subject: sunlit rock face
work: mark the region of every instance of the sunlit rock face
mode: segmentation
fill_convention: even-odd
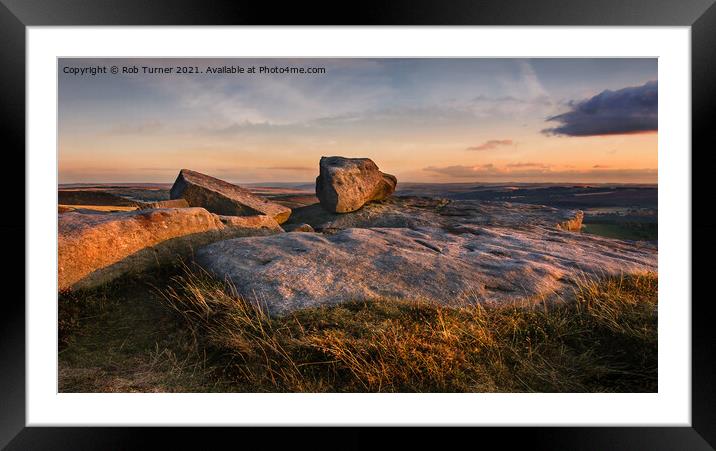
[[[329,212],[344,213],[355,211],[370,201],[382,200],[394,193],[397,183],[397,178],[392,175],[382,173],[374,162],[367,158],[322,157],[319,164],[319,175],[316,180],[316,193],[322,207]]]
[[[291,214],[291,209],[255,195],[243,188],[210,176],[186,169],[182,169],[170,191],[171,199],[184,198],[191,207],[202,207],[209,211],[220,215],[241,216],[267,215],[273,217],[279,224],[285,222]]]
[[[179,259],[192,257],[195,249],[218,240],[251,235],[264,235],[283,232],[277,222],[270,216],[223,217],[213,214],[202,208],[162,208],[118,213],[100,214],[69,212],[58,215],[58,286],[60,290],[94,287],[115,279],[125,274],[141,272],[166,263],[176,263]]]

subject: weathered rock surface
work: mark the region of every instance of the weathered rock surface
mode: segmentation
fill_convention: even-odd
[[[330,212],[343,213],[355,211],[359,209],[368,202],[387,198],[395,191],[397,180],[393,175],[382,173],[374,162],[367,158],[347,158],[333,156],[335,157],[322,157],[319,166],[319,175],[316,180],[316,194],[323,208]]]
[[[305,223],[301,223],[299,224],[294,224],[284,225],[283,229],[287,232],[315,232],[314,228],[310,225]]]
[[[190,207],[189,203],[183,198],[176,199],[166,200],[161,201],[151,202],[146,203],[139,206],[138,209],[143,210],[149,209],[172,208],[186,208]]]
[[[213,213],[232,216],[244,216],[267,215],[273,217],[279,224],[285,222],[291,214],[291,209],[255,195],[245,189],[219,179],[187,169],[182,169],[170,191],[171,199],[183,198],[193,207],[202,207]]]
[[[576,210],[567,210],[537,205],[502,202],[466,201],[455,201],[434,198],[393,196],[383,201],[367,204],[361,209],[350,214],[340,214],[327,212],[317,204],[295,209],[287,225],[305,223],[309,224],[318,231],[330,233],[350,228],[386,227],[395,228],[439,227],[447,230],[458,229],[464,225],[487,225],[517,228],[524,226],[542,225],[548,227],[557,227],[563,230],[578,231],[581,227],[583,212]]]
[[[102,190],[68,189],[62,190],[58,190],[58,204],[67,205],[81,205],[116,206],[136,206],[140,203]]]
[[[218,240],[243,236],[264,235],[283,232],[273,218],[267,216],[232,218],[226,219],[208,212],[202,208],[183,208],[179,209],[159,209],[106,214],[89,214],[70,212],[58,215],[58,285],[60,290],[71,288],[87,288],[105,283],[127,273],[140,272],[160,264],[175,261],[180,257],[190,257],[196,248]]]
[[[556,225],[558,229],[568,231],[581,231],[583,223],[584,215],[583,211],[577,211],[573,217],[560,222]]]
[[[470,202],[466,204],[412,198],[363,209],[361,214],[339,215],[351,224],[330,221],[333,234],[310,234],[292,233],[266,237],[222,241],[198,249],[195,261],[221,279],[229,278],[244,298],[266,304],[272,313],[281,314],[302,308],[348,301],[393,297],[413,299],[420,298],[448,305],[469,302],[533,302],[567,292],[574,280],[585,275],[604,275],[640,271],[655,271],[657,267],[657,246],[584,235],[560,230],[564,221],[574,220],[581,212],[570,212],[532,205]],[[381,216],[372,210],[391,205]],[[340,228],[358,224],[365,228]]]
[[[247,232],[245,236],[253,236],[263,234],[281,233],[283,230],[276,220],[272,217],[267,215],[247,216],[230,216],[218,215],[219,219],[227,228],[234,229],[239,233],[239,231],[244,230]]]

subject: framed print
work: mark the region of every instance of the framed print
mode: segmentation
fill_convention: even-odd
[[[3,227],[14,246],[25,236],[24,265],[9,265],[6,286],[16,288],[24,271],[25,305],[8,297],[3,334],[3,444],[10,449],[45,447],[129,447],[168,432],[150,426],[303,426],[331,426],[352,448],[367,444],[368,426],[474,426],[496,438],[514,426],[516,439],[548,449],[712,449],[716,442],[713,376],[713,335],[708,302],[691,293],[704,269],[692,257],[712,251],[712,223],[692,215],[707,204],[706,163],[696,164],[694,148],[711,144],[708,122],[712,106],[716,7],[709,1],[672,4],[573,2],[539,7],[523,2],[456,3],[449,10],[431,1],[364,8],[353,16],[312,16],[310,12],[233,3],[206,9],[187,4],[123,5],[2,1],[3,129],[11,154],[25,157],[8,165],[8,175],[25,174],[25,223],[9,208]],[[182,441],[198,431],[172,428],[169,434]]]

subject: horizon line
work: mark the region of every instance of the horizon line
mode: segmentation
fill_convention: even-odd
[[[435,185],[462,184],[544,184],[570,185],[579,184],[583,185],[606,184],[633,185],[658,185],[658,181],[654,182],[638,182],[632,181],[628,182],[616,181],[592,182],[582,181],[513,181],[467,181],[445,182],[398,181],[397,187],[403,184],[431,184]],[[65,185],[107,185],[112,184],[135,185],[139,184],[144,185],[170,185],[175,182],[152,182],[130,181],[103,181],[101,182],[58,182],[58,186]],[[289,181],[285,182],[279,181],[264,181],[246,182],[226,181],[235,185],[242,185],[269,184],[273,183],[280,184],[316,184],[314,179],[309,181],[297,181],[293,182]]]

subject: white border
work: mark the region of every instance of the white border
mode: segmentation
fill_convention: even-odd
[[[623,425],[690,425],[690,299],[690,149],[690,27],[607,28],[565,27],[366,27],[355,28],[277,27],[27,27],[27,302],[27,425],[202,425],[271,424],[277,425],[340,424]],[[56,58],[75,57],[210,56],[221,57],[302,56],[445,57],[659,57],[659,233],[660,290],[659,295],[659,394],[151,394],[57,394],[56,313],[56,141]]]

